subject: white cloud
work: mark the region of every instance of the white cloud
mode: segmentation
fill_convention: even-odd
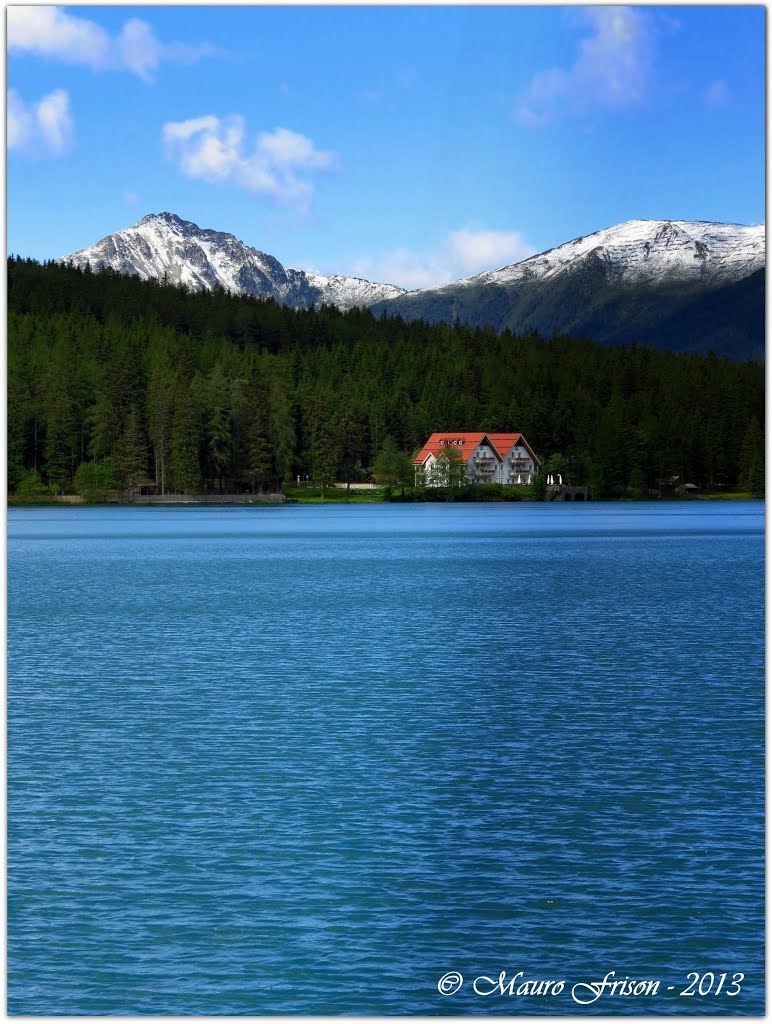
[[[257,149],[278,166],[288,168],[297,167],[307,169],[328,169],[334,161],[332,153],[316,150],[311,140],[304,136],[284,128],[277,128],[271,133],[260,133],[257,138]]]
[[[69,96],[64,90],[56,90],[42,98],[36,108],[37,121],[41,135],[47,147],[51,152],[58,153],[62,152],[67,146],[72,133],[72,122],[69,111]]]
[[[353,268],[353,273],[379,282],[396,284],[409,289],[437,286],[519,261],[535,253],[519,232],[485,230],[468,226],[448,233],[433,250],[422,252],[401,248],[372,259],[358,261]]]
[[[110,39],[107,33],[95,23],[85,19],[74,17],[55,7],[35,6],[8,6],[7,11],[7,44],[10,52],[28,52],[47,57],[51,57],[72,63],[102,66],[107,62],[110,45]]]
[[[527,248],[520,233],[516,232],[477,230],[467,227],[450,234],[450,249],[455,264],[470,273],[477,272],[482,269],[493,269],[509,264],[532,254],[533,250]]]
[[[238,114],[222,120],[212,114],[182,122],[171,122],[164,125],[162,137],[167,156],[176,161],[183,173],[192,178],[231,184],[268,197],[280,204],[292,207],[302,213],[308,212],[313,193],[312,173],[332,170],[338,161],[334,152],[317,150],[311,139],[282,127],[258,134],[252,147],[246,142],[245,121]]]
[[[6,120],[7,138],[7,146],[9,150],[21,149],[28,143],[32,130],[33,119],[29,110],[19,95],[14,89],[9,89],[7,97],[7,116]]]
[[[627,7],[598,7],[583,8],[580,18],[592,28],[592,33],[581,40],[575,62],[568,68],[551,68],[535,73],[519,102],[516,112],[517,119],[525,124],[540,124],[561,115],[580,116],[599,108],[620,109],[640,105],[646,101],[651,85],[653,65],[653,36],[646,13]]]
[[[8,6],[7,11],[7,43],[9,53],[27,53],[68,63],[88,66],[95,70],[113,69],[130,71],[149,84],[163,59],[189,63],[202,57],[215,55],[217,51],[208,44],[192,47],[176,42],[165,44],[156,39],[150,26],[136,17],[128,20],[117,37],[113,38],[96,22],[70,14],[59,8],[50,6]]]
[[[62,153],[68,148],[72,137],[73,125],[69,107],[69,95],[63,90],[56,90],[42,97],[37,103],[29,104],[25,102],[15,89],[9,89],[7,100],[7,143],[9,150],[22,150],[34,153],[44,151],[57,155]]]
[[[121,66],[136,74],[145,81],[150,81],[161,61],[164,49],[155,37],[149,25],[141,20],[134,18],[125,23],[116,44],[117,54]]]

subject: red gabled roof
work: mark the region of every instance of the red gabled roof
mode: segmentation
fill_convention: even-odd
[[[540,465],[540,461],[524,437],[520,433],[506,434],[489,433],[487,436],[495,446],[502,457],[505,457],[514,445],[518,443],[522,444],[530,454],[536,466]]]
[[[486,436],[485,432],[446,431],[433,433],[414,460],[414,464],[423,464],[429,454],[433,454],[436,458],[442,453],[450,449],[459,453],[465,463],[482,439]],[[461,440],[461,444],[451,443]]]
[[[495,433],[488,433],[487,435],[491,442],[502,457],[505,457],[521,437],[520,433],[505,434]]]
[[[464,462],[468,461],[472,453],[483,439],[488,439],[495,450],[502,459],[506,456],[516,443],[521,442],[529,452],[537,466],[540,462],[521,433],[499,433],[452,431],[433,433],[413,461],[417,465],[422,465],[430,453],[436,458],[443,452],[449,449],[454,450],[460,454]],[[458,440],[462,444],[452,444]]]

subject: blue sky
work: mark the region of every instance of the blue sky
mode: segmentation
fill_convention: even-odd
[[[414,288],[434,284],[510,263],[583,234],[633,218],[664,218],[761,223],[764,219],[764,59],[765,13],[763,6],[677,7],[32,7],[8,7],[8,251],[47,260],[82,248],[152,212],[168,210],[202,226],[228,231],[291,267],[357,275]]]

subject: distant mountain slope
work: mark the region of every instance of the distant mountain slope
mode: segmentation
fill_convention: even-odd
[[[556,333],[587,336],[608,344],[636,341],[679,351],[714,351],[740,359],[760,357],[764,350],[765,234],[764,225],[751,227],[703,222],[632,221],[575,240],[511,266],[439,288],[413,292],[372,306],[373,310],[431,322],[451,322],[457,317],[463,322],[519,332],[535,330],[546,336]]]
[[[395,286],[376,284],[365,280],[336,275],[329,277],[286,268],[273,257],[248,246],[230,234],[200,227],[171,213],[145,215],[136,225],[108,236],[92,246],[62,258],[79,266],[89,263],[93,269],[109,267],[123,274],[135,274],[143,279],[168,277],[171,282],[184,284],[195,290],[220,287],[237,294],[247,294],[272,299],[299,308],[308,308],[326,303],[345,309],[399,296],[405,290]]]
[[[283,267],[275,258],[245,245],[230,234],[202,228],[171,213],[149,214],[132,227],[109,236],[93,246],[63,258],[80,266],[105,267],[146,278],[163,276],[197,290],[221,286],[234,293],[254,295],[303,309],[330,303],[344,310],[357,306],[432,323],[454,321],[523,333],[584,335],[607,344],[639,342],[677,351],[716,352],[736,359],[761,358],[765,348],[765,227],[705,222],[671,221],[630,221],[571,241],[515,264],[436,288],[408,292],[396,286],[343,276],[324,276]]]

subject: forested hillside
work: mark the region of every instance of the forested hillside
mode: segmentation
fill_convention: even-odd
[[[764,373],[761,363],[738,364],[716,356],[678,355],[636,346],[607,348],[583,339],[525,337],[462,326],[433,325],[326,307],[316,312],[215,292],[190,293],[171,285],[12,258],[8,270],[8,491],[27,493],[41,487],[67,493],[89,481],[126,488],[153,482],[167,492],[270,490],[299,475],[322,481],[362,479],[385,447],[412,455],[434,430],[522,431],[541,458],[563,455],[572,483],[589,483],[596,497],[656,489],[673,477],[716,488],[756,485],[763,470]]]

